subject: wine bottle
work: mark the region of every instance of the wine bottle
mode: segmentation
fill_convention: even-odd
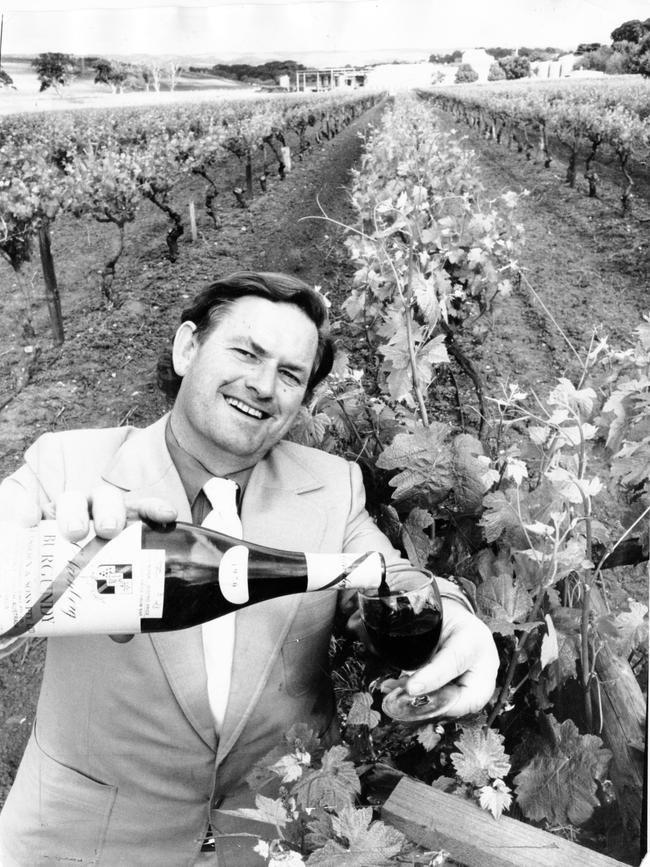
[[[0,525],[0,651],[21,635],[50,636],[152,632],[176,630],[194,626],[252,604],[279,597],[313,590],[378,587],[386,571],[382,555],[376,552],[357,554],[314,554],[280,550],[255,544],[183,522],[160,525],[137,521],[128,525],[118,536],[108,542],[90,533],[81,543],[72,543],[59,535],[55,521],[42,521],[37,527],[24,529],[12,524]]]

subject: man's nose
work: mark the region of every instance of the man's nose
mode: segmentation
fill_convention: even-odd
[[[249,374],[246,379],[246,383],[247,387],[254,391],[257,397],[261,399],[267,399],[272,397],[275,390],[276,376],[276,372],[273,365],[264,363],[256,366]]]

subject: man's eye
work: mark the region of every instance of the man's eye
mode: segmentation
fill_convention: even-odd
[[[292,372],[287,370],[283,370],[282,374],[286,381],[293,385],[300,386],[302,385],[302,381],[300,377]]]
[[[235,352],[243,358],[254,359],[255,357],[254,353],[247,350],[239,347],[235,347]]]

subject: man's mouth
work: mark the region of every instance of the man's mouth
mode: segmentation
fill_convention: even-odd
[[[262,420],[269,417],[269,414],[238,399],[226,395],[224,398],[227,404],[248,416],[260,420]]]

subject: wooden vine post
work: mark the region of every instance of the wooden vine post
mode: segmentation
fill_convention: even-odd
[[[45,297],[48,308],[55,343],[60,346],[64,341],[64,333],[60,298],[51,249],[51,242],[48,223],[44,222],[38,230],[40,256],[45,286]]]
[[[596,654],[595,666],[597,681],[593,686],[595,708],[600,708],[602,727],[601,734],[606,746],[613,752],[609,772],[614,787],[623,824],[633,846],[640,848],[641,824],[645,819],[643,812],[644,768],[644,755],[646,735],[646,703],[635,675],[627,660],[614,652],[605,641]],[[608,613],[604,600],[597,588],[592,587],[590,598],[592,610],[597,617]]]
[[[382,808],[382,818],[401,831],[414,843],[430,851],[443,850],[449,853],[454,863],[469,867],[575,867],[625,867],[619,861],[523,822],[503,816],[496,820],[476,804],[457,795],[448,794],[405,776],[399,782]]]

